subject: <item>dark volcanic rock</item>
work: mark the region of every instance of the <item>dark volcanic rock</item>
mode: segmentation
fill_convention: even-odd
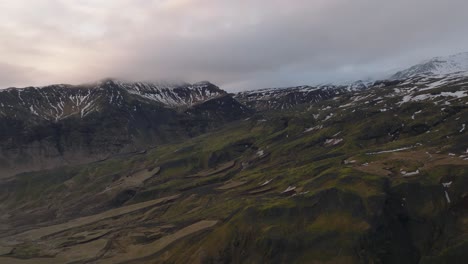
[[[55,85],[38,88],[32,87],[20,89],[10,88],[0,92],[0,172],[5,175],[23,171],[49,168],[59,165],[74,164],[103,159],[117,153],[141,150],[148,147],[201,133],[225,123],[239,119],[251,113],[249,109],[235,100],[223,90],[208,82],[202,82],[194,84],[173,84],[127,83],[111,80],[106,80],[93,84],[76,86],[66,85]]]

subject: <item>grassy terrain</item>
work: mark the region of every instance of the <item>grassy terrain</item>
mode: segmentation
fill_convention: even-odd
[[[468,107],[466,98],[451,100],[449,106],[427,102],[409,102],[398,106],[399,99],[391,98],[382,103],[357,103],[348,107],[341,107],[354,101],[350,95],[345,95],[310,106],[301,106],[288,110],[256,113],[246,120],[233,122],[215,131],[180,142],[164,144],[142,153],[119,157],[84,165],[22,174],[1,183],[2,193],[1,207],[9,215],[2,219],[0,245],[11,249],[0,262],[28,263],[32,260],[91,261],[114,263],[133,260],[137,263],[417,263],[459,263],[466,254],[468,234],[468,167],[467,152],[468,132],[461,129],[463,123],[468,123]],[[99,251],[75,257],[88,238],[105,244]],[[393,89],[388,88],[367,92],[368,99],[384,97]],[[178,195],[176,199],[165,203],[153,202],[163,197]],[[68,225],[77,219],[93,219],[77,225]],[[21,236],[22,232],[43,234],[32,237]],[[41,232],[51,227],[55,232]],[[443,188],[442,183],[449,183],[451,187]],[[61,258],[69,253],[69,259]],[[125,210],[135,207],[139,210]]]

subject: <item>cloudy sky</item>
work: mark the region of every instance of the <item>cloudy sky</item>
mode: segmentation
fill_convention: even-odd
[[[0,0],[0,87],[39,85],[54,83],[83,83],[111,77],[133,80],[181,80],[190,81],[209,80],[230,91],[357,79],[381,75],[430,57],[468,51],[468,0],[261,0],[27,0]]]

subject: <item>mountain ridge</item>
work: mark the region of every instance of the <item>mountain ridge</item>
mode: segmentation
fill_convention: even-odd
[[[93,158],[84,161],[100,159],[104,156],[127,151],[140,151],[148,145],[157,145],[167,141],[192,137],[233,121],[248,117],[255,112],[276,111],[293,111],[300,108],[310,108],[323,101],[336,100],[342,97],[352,98],[371,93],[375,89],[385,88],[392,89],[387,97],[401,97],[400,101],[426,101],[465,97],[467,92],[463,89],[432,95],[424,92],[446,86],[461,86],[468,81],[466,72],[456,72],[443,75],[416,74],[404,79],[390,79],[378,81],[358,81],[347,84],[335,85],[302,86],[261,89],[236,93],[228,93],[208,81],[203,81],[195,83],[131,82],[108,78],[97,82],[80,85],[70,85],[62,84],[37,87],[15,88],[0,90],[0,118],[2,122],[0,163],[4,167],[21,168],[24,157],[28,157],[26,163],[33,161],[38,157],[57,160],[81,160],[88,155]],[[40,161],[38,169],[48,162]],[[68,155],[75,152],[79,153],[77,157]],[[360,103],[367,104],[370,100],[365,100]],[[65,164],[60,161],[52,164]]]
[[[56,263],[147,263],[402,263],[407,264],[462,263],[468,249],[468,192],[468,77],[463,73],[451,73],[446,75],[417,75],[402,79],[377,81],[351,87],[321,86],[303,86],[227,94],[203,82],[194,88],[158,89],[146,84],[124,84],[103,82],[101,88],[92,90],[52,87],[45,90],[31,89],[29,94],[15,90],[0,95],[7,102],[18,105],[0,119],[0,262],[11,263],[39,262]],[[36,116],[29,108],[28,101],[45,107],[41,111],[52,116],[47,119]],[[55,109],[62,105],[65,113],[75,113],[57,118]],[[80,112],[95,97],[95,105]],[[157,95],[165,95],[163,103]]]
[[[134,82],[132,83],[109,79],[106,79],[95,83],[79,85],[69,85],[65,84],[51,85],[39,87],[9,88],[4,90],[0,90],[0,115],[5,115],[9,107],[18,110],[16,106],[23,106],[33,114],[49,120],[65,118],[71,115],[79,115],[82,117],[92,111],[98,111],[103,101],[108,100],[108,104],[117,103],[122,103],[124,92],[149,100],[159,103],[169,108],[188,107],[201,102],[228,94],[211,83],[205,81],[192,84],[175,84],[165,85],[143,82]],[[14,114],[10,110],[9,114]]]
[[[464,72],[468,71],[468,51],[459,53],[447,56],[440,56],[425,60],[421,62],[403,70],[399,71],[390,77],[390,79],[403,79],[417,76],[418,75],[445,75],[460,72]]]
[[[191,137],[218,127],[227,122],[243,118],[250,113],[250,109],[239,103],[227,93],[209,82],[202,82],[180,86],[170,87],[144,83],[128,83],[111,80],[106,80],[97,83],[77,86],[67,85],[53,85],[40,88],[32,87],[0,91],[0,172],[7,174],[29,170],[40,169],[99,160],[112,154],[143,150],[149,145],[155,145]]]
[[[468,108],[468,79],[459,74],[448,76],[417,76],[402,80],[378,81],[367,89],[331,95],[319,101],[300,101],[300,93],[285,92],[284,98],[296,98],[298,102],[285,109],[269,108],[249,112],[231,95],[214,98],[181,111],[126,93],[126,107],[91,113],[81,118],[61,118],[45,131],[34,127],[30,130],[57,137],[51,142],[63,148],[63,157],[69,159],[74,146],[67,145],[68,130],[87,132],[90,145],[105,146],[123,144],[132,137],[142,140],[141,150],[103,157],[99,160],[23,173],[0,180],[0,207],[5,213],[0,216],[0,262],[57,262],[70,257],[77,262],[118,263],[122,261],[139,262],[194,263],[244,262],[265,263],[462,263],[468,248],[466,227],[468,172],[467,132]],[[16,160],[45,154],[16,148]],[[199,132],[183,137],[177,135],[188,131]],[[301,87],[312,94],[317,87]],[[160,136],[154,145],[147,138]],[[90,133],[93,129],[102,129],[102,133]],[[20,130],[12,130],[13,135],[22,134]],[[86,120],[86,126],[78,125]]]

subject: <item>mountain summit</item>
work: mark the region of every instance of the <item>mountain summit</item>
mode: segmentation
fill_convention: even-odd
[[[199,103],[228,94],[216,86],[208,82],[200,82],[192,84],[184,83],[160,83],[138,82],[127,82],[111,79],[106,79],[95,83],[75,86],[62,84],[39,87],[11,88],[0,91],[0,116],[16,115],[21,114],[31,114],[36,118],[51,120],[57,120],[76,115],[83,117],[93,112],[102,110],[104,106],[124,104],[125,99],[132,96],[139,100],[147,101],[158,104],[167,108],[186,108]]]
[[[442,75],[454,73],[459,72],[464,72],[468,71],[468,52],[464,52],[448,56],[440,57],[435,57],[396,73],[390,79],[404,79],[420,75]]]
[[[104,158],[117,153],[144,149],[151,146],[191,137],[206,132],[227,122],[243,118],[250,110],[218,87],[206,81],[192,84],[182,83],[166,83],[126,82],[113,79],[107,79],[94,83],[76,86],[63,84],[40,87],[11,88],[0,91],[0,174],[5,175],[33,169],[43,169],[60,165],[87,162]]]

